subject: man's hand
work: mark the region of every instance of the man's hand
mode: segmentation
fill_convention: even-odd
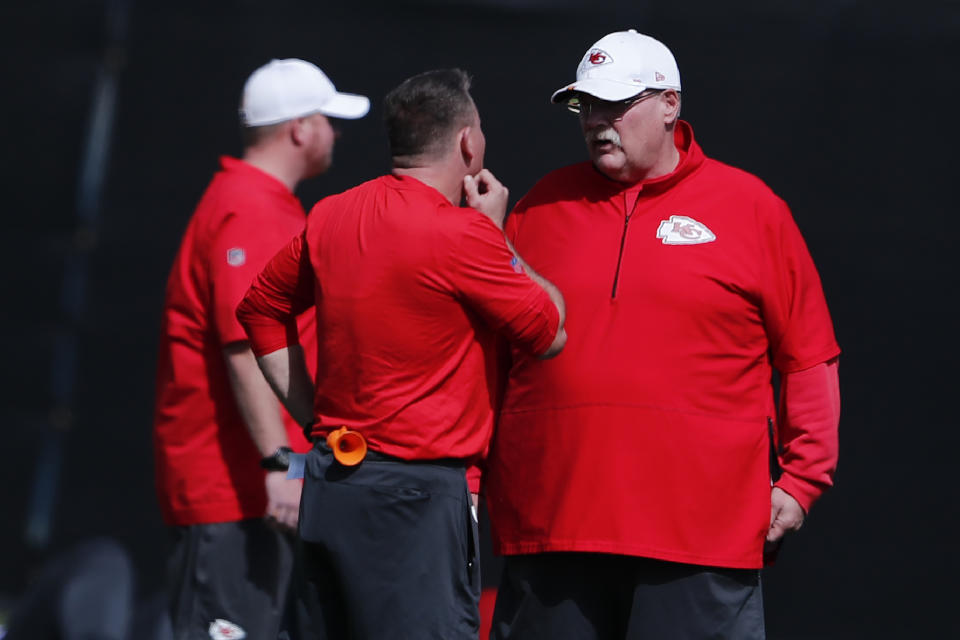
[[[791,495],[778,487],[773,487],[771,494],[771,511],[770,526],[766,537],[767,543],[774,543],[780,540],[787,532],[799,530],[803,524],[805,515],[803,508]]]
[[[296,531],[299,511],[302,483],[300,479],[287,480],[285,471],[273,471],[266,474],[265,484],[268,502],[266,516],[267,521],[285,530]]]
[[[491,219],[496,226],[502,230],[506,216],[509,191],[503,184],[499,182],[489,170],[483,169],[475,176],[465,175],[463,182],[463,187],[467,205],[481,212]]]

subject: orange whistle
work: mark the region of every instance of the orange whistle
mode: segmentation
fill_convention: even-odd
[[[356,466],[364,459],[367,451],[367,444],[361,433],[348,429],[344,425],[328,434],[326,440],[328,445],[331,449],[336,460],[344,466]]]

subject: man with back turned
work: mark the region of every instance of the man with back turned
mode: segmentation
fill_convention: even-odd
[[[309,429],[317,443],[307,456],[299,527],[311,613],[320,638],[475,640],[478,627],[479,571],[475,506],[471,499],[479,480],[466,469],[481,460],[491,437],[497,390],[496,342],[498,334],[535,359],[558,354],[565,341],[563,300],[556,288],[527,267],[503,236],[508,191],[483,166],[485,142],[466,74],[458,70],[438,70],[412,77],[387,94],[385,114],[393,161],[393,172],[320,202],[312,210],[305,231],[267,265],[237,310],[265,375],[293,416]],[[316,306],[318,350],[316,382],[310,379],[297,341],[296,314]],[[326,437],[341,426],[361,434],[369,450],[356,466],[342,463],[326,444]]]

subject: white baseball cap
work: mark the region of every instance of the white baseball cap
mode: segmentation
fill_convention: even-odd
[[[552,102],[556,103],[567,99],[572,92],[583,92],[602,100],[613,101],[627,100],[647,89],[668,89],[681,90],[680,74],[674,57],[668,48],[658,40],[631,30],[611,33],[598,40],[584,55],[577,69],[576,81],[553,93]]]
[[[353,119],[361,118],[368,113],[370,104],[366,96],[337,92],[332,82],[316,65],[299,59],[275,59],[252,73],[245,83],[239,117],[244,126],[251,127],[270,125],[316,113],[338,118]]]

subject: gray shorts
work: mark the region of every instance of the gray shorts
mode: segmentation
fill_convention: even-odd
[[[171,529],[172,549],[168,563],[168,579],[171,619],[176,640],[207,640],[224,637],[239,637],[234,627],[240,628],[248,639],[277,638],[290,582],[292,563],[292,537],[273,528],[260,518],[240,521],[175,527]]]
[[[763,640],[765,636],[761,584],[758,570],[713,568],[618,555],[590,553],[545,553],[507,557],[496,602],[490,640],[604,640],[616,638],[626,640]]]
[[[317,445],[307,456],[300,516],[301,555],[304,585],[300,586],[318,638],[330,640],[349,639],[354,640],[476,640],[479,627],[480,577],[477,524],[472,511],[463,465],[452,463],[407,463],[373,453],[357,467],[341,467],[323,445]]]

